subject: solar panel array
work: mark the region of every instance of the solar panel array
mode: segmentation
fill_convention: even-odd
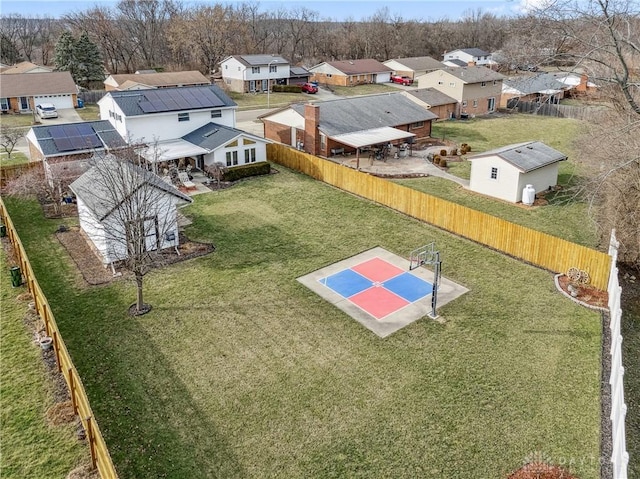
[[[224,101],[217,96],[214,92],[207,88],[198,88],[197,90],[188,88],[177,88],[175,89],[162,89],[145,91],[142,95],[144,99],[138,103],[144,113],[152,113],[218,107],[225,106]]]
[[[48,130],[58,151],[62,152],[69,151],[86,150],[96,148],[103,148],[102,142],[94,130],[91,125],[83,124],[70,124],[68,125],[61,125],[51,126]]]

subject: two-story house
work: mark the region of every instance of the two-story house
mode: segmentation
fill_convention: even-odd
[[[488,68],[480,66],[468,66],[466,67],[449,67],[437,70],[418,77],[418,88],[434,88],[448,96],[454,98],[458,103],[457,117],[463,117],[486,114],[495,111],[499,107],[504,76]]]
[[[272,84],[288,84],[290,76],[290,66],[289,61],[278,55],[233,55],[226,58],[220,63],[222,79],[227,88],[231,91],[243,93],[254,92],[265,92],[271,89]]]
[[[465,48],[463,49],[459,49],[444,53],[443,58],[443,63],[448,66],[453,66],[453,67],[469,65],[474,65],[491,67],[497,64],[492,58],[491,54],[478,48]]]

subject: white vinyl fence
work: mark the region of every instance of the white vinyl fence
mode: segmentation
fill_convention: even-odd
[[[622,315],[621,304],[621,288],[619,283],[617,263],[618,248],[619,244],[613,230],[611,235],[609,251],[611,258],[611,270],[608,287],[608,304],[610,315],[611,343],[611,373],[609,382],[611,389],[611,414],[610,418],[612,423],[612,452],[611,461],[613,465],[613,479],[627,479],[627,467],[629,459],[629,455],[626,449],[625,430],[625,420],[627,409],[624,399],[624,389],[623,385],[624,369],[622,362],[622,347],[621,320]]]

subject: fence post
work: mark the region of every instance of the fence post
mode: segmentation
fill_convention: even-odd
[[[53,342],[54,350],[56,357],[57,369],[60,374],[62,371],[59,348],[58,336],[57,331],[54,331],[52,336],[53,338]]]
[[[87,427],[87,438],[89,442],[91,458],[92,466],[93,469],[96,469],[97,465],[96,455],[94,442],[94,438],[92,428],[92,417],[88,416],[86,419]]]
[[[73,408],[75,414],[79,413],[78,412],[78,408],[75,390],[75,381],[73,373],[73,370],[70,366],[67,370],[68,376],[70,394]]]

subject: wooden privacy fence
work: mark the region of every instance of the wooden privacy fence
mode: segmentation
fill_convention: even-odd
[[[36,311],[44,323],[47,335],[53,339],[53,345],[58,369],[63,375],[67,384],[74,410],[81,420],[85,431],[90,450],[92,465],[98,469],[102,479],[114,479],[118,477],[107,447],[93,413],[80,377],[73,363],[59,330],[48,302],[37,281],[23,246],[5,206],[0,197],[0,216],[12,245],[27,286],[33,297]]]
[[[546,116],[553,116],[563,118],[569,118],[583,120],[588,120],[592,121],[604,112],[604,109],[595,107],[554,104],[531,102],[514,102],[511,107],[520,113],[528,113]]]
[[[398,211],[425,222],[485,245],[553,272],[565,272],[574,266],[589,273],[593,286],[605,291],[608,283],[610,258],[607,254],[522,226],[501,219],[427,194],[302,152],[281,144],[269,144],[267,148],[269,160],[300,172],[319,180]]]
[[[0,169],[0,188],[4,188],[7,182],[12,180],[16,178],[25,172],[33,168],[43,167],[41,162],[29,162],[29,163],[7,166],[2,166]]]

